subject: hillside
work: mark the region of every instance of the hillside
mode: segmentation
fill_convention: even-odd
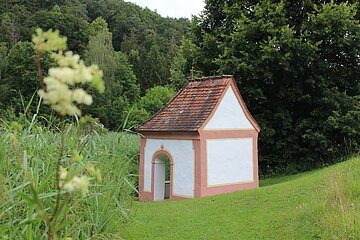
[[[12,112],[16,115],[23,110],[19,95],[28,103],[39,86],[35,62],[36,53],[30,39],[38,26],[45,30],[53,29],[59,30],[60,34],[67,37],[68,49],[81,55],[86,63],[98,64],[103,71],[106,88],[106,97],[97,96],[92,109],[84,109],[84,113],[98,118],[108,129],[115,130],[121,129],[126,122],[129,112],[133,112],[130,118],[136,126],[154,113],[145,109],[135,110],[140,98],[145,95],[147,90],[159,85],[163,86],[171,84],[171,69],[183,37],[190,29],[190,21],[186,19],[163,18],[155,12],[121,0],[66,0],[44,1],[37,0],[33,1],[0,1],[0,89],[4,94],[0,94],[0,117],[6,118],[6,112]],[[51,58],[46,57],[42,59],[43,71],[46,76],[48,68],[54,64]],[[35,111],[32,106],[31,112]]]
[[[120,231],[124,239],[318,239],[360,239],[360,193],[360,158],[358,157],[345,162],[323,169],[297,175],[278,178],[271,178],[262,180],[260,189],[185,201],[171,201],[152,203],[137,202],[134,208],[136,212],[136,217],[131,223],[122,225]]]

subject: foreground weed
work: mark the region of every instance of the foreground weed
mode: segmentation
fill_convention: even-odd
[[[81,113],[79,106],[84,105],[91,105],[93,101],[92,96],[85,91],[82,86],[94,88],[100,92],[104,92],[104,84],[102,78],[103,72],[95,65],[88,67],[80,60],[80,56],[69,51],[64,53],[66,46],[66,38],[59,35],[58,31],[52,31],[44,32],[38,28],[33,38],[33,42],[37,52],[36,62],[39,75],[40,89],[37,94],[49,105],[56,111],[60,119],[60,143],[58,147],[58,155],[56,159],[55,169],[45,169],[42,174],[46,176],[51,176],[51,171],[55,172],[55,192],[44,194],[42,192],[45,182],[38,179],[38,175],[31,171],[29,167],[26,152],[22,151],[18,141],[18,133],[22,131],[21,127],[16,121],[11,125],[10,141],[18,160],[18,164],[23,173],[24,178],[23,187],[28,188],[30,194],[23,193],[22,197],[28,205],[28,219],[21,224],[33,223],[37,221],[39,230],[43,228],[46,233],[47,239],[58,239],[58,232],[65,226],[63,224],[65,216],[69,211],[69,202],[71,198],[79,195],[84,196],[88,193],[89,183],[90,179],[89,175],[101,181],[102,177],[100,171],[93,165],[89,163],[85,164],[82,162],[83,157],[79,151],[74,147],[70,156],[65,156],[65,146],[69,133],[72,128],[66,128],[65,123],[65,116],[80,117]],[[50,52],[58,67],[50,68],[47,77],[43,77],[40,59],[41,53]],[[34,238],[31,225],[26,228],[24,237],[28,239]],[[53,201],[43,201],[47,198],[53,198]],[[45,158],[50,156],[43,155]]]
[[[360,170],[360,162],[355,160],[347,170],[337,170],[330,175],[327,186],[326,195],[326,200],[323,209],[323,214],[320,221],[321,229],[321,237],[324,239],[351,239],[356,240],[360,239],[360,182],[359,178]]]

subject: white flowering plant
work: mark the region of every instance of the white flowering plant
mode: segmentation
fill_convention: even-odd
[[[53,31],[44,32],[40,29],[37,29],[37,34],[33,36],[33,42],[38,52],[47,51],[55,51],[51,55],[59,67],[50,68],[48,72],[48,76],[43,79],[43,81],[46,87],[38,91],[38,95],[46,101],[44,102],[48,104],[61,116],[69,115],[72,116],[81,116],[81,111],[75,104],[80,104],[91,105],[93,101],[92,96],[78,85],[88,85],[103,93],[105,89],[104,83],[102,79],[103,73],[98,67],[97,65],[86,66],[82,60],[80,60],[80,56],[70,51],[63,52],[65,39],[59,36],[57,31],[53,32]]]
[[[20,166],[24,173],[25,178],[30,188],[31,196],[26,197],[28,204],[36,209],[40,218],[43,222],[45,226],[44,230],[48,239],[58,239],[58,234],[61,229],[62,224],[60,224],[66,216],[66,209],[70,196],[86,196],[91,180],[102,181],[101,171],[90,163],[84,163],[84,158],[80,152],[75,149],[70,153],[66,155],[65,144],[66,140],[65,121],[65,116],[73,116],[77,118],[81,117],[81,106],[85,105],[89,106],[93,103],[93,99],[88,90],[92,88],[103,94],[105,89],[102,72],[97,65],[86,66],[78,54],[67,50],[66,37],[60,36],[59,32],[51,30],[45,32],[41,29],[37,29],[35,34],[31,37],[36,50],[36,63],[39,76],[39,82],[40,88],[38,92],[39,97],[57,113],[61,121],[59,156],[56,161],[55,178],[55,186],[56,192],[53,196],[52,206],[46,206],[40,197],[38,188],[27,166],[17,141],[17,133],[20,129],[15,127],[11,137],[11,141],[18,158]],[[57,66],[49,69],[47,74],[44,78],[40,60],[41,55],[49,52]]]

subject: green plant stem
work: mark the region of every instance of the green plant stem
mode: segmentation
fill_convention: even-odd
[[[34,197],[34,201],[38,209],[40,216],[47,222],[51,221],[45,210],[38,196],[34,182],[24,165],[24,160],[19,148],[15,134],[11,134],[10,139],[11,137],[11,141],[16,153],[20,167],[24,173],[26,179],[29,183],[30,188],[33,196]]]
[[[45,89],[44,79],[42,70],[41,65],[41,61],[40,56],[41,58],[41,52],[38,50],[36,50],[36,61],[37,69],[39,77],[40,85],[41,89]]]
[[[59,155],[56,165],[56,186],[57,192],[56,197],[56,201],[55,205],[54,210],[50,218],[49,226],[48,239],[53,239],[53,238],[55,234],[55,228],[53,225],[55,219],[60,209],[61,195],[61,188],[62,190],[60,175],[61,161],[64,153],[65,137],[65,124],[64,119],[65,118],[61,117],[61,139]]]

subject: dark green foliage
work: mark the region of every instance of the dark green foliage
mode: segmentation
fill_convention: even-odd
[[[128,55],[130,63],[134,66],[134,71],[140,85],[143,94],[147,89],[157,85],[165,85],[169,83],[170,75],[170,67],[181,38],[189,30],[189,21],[185,19],[179,19],[163,18],[158,14],[148,9],[143,9],[138,6],[123,1],[105,0],[92,0],[87,2],[88,14],[92,20],[101,15],[109,24],[110,31],[113,33],[114,50],[119,51],[123,51]]]
[[[23,5],[19,5],[15,4],[8,7],[8,11],[1,14],[0,17],[1,20],[0,25],[1,34],[0,35],[0,41],[7,42],[11,46],[15,45],[17,42],[21,40],[26,33],[24,32],[28,33],[29,29],[27,29],[27,27],[23,25],[23,20],[28,18],[32,15],[31,14]]]
[[[91,108],[84,109],[86,113],[99,118],[102,124],[113,130],[121,129],[127,118],[127,114],[140,97],[149,88],[159,85],[168,85],[170,81],[170,68],[182,37],[189,28],[189,20],[165,18],[154,12],[121,0],[93,0],[17,1],[8,0],[0,3],[0,90],[6,94],[0,96],[0,109],[4,110],[12,108],[17,114],[21,109],[22,103],[19,96],[19,90],[25,96],[25,104],[38,87],[38,81],[34,56],[27,52],[12,58],[9,64],[8,53],[20,41],[29,41],[37,26],[47,30],[51,28],[59,30],[61,34],[68,38],[69,49],[85,57],[86,62],[98,64],[103,71],[106,83],[106,94],[94,96],[95,101]],[[142,108],[137,114],[143,119],[151,115]],[[49,66],[44,65],[44,74]]]
[[[257,1],[212,1],[208,0],[205,15],[196,20],[198,25],[193,29],[192,39],[199,49],[199,56],[205,58],[196,67],[204,71],[205,75],[212,75],[216,69],[218,74],[234,74],[247,105],[262,127],[260,138],[260,167],[265,172],[276,170],[287,171],[298,171],[328,164],[342,156],[359,151],[360,143],[359,122],[360,66],[359,58],[360,40],[360,27],[356,4],[331,2],[324,4],[318,1],[304,1],[296,3],[269,0]]]
[[[269,0],[206,0],[206,9],[200,17],[194,17],[191,23],[185,19],[163,18],[156,13],[121,0],[93,0],[19,1],[8,0],[0,2],[0,109],[7,116],[14,110],[17,114],[31,98],[38,88],[38,80],[35,62],[35,53],[29,40],[36,27],[59,29],[68,39],[69,49],[83,55],[87,63],[96,63],[103,69],[107,92],[102,96],[94,96],[95,104],[84,112],[100,119],[101,123],[113,130],[135,127],[160,109],[174,94],[173,89],[178,90],[191,78],[206,75],[234,74],[247,105],[262,127],[260,138],[260,167],[265,174],[274,171],[298,171],[329,164],[343,156],[359,151],[360,143],[360,73],[359,52],[360,46],[359,3],[355,1],[321,1],[317,0],[291,1]],[[49,56],[43,56],[42,62],[45,73],[52,63]]]
[[[42,10],[35,12],[30,21],[31,26],[35,26],[43,28],[45,30],[51,29],[55,29],[60,30],[61,34],[68,37],[68,44],[70,49],[76,52],[82,53],[86,46],[88,40],[87,25],[88,25],[85,7],[78,3],[74,7],[70,1],[65,1],[72,5],[66,5],[62,6],[56,5],[50,10]]]
[[[158,86],[147,90],[145,96],[140,99],[139,103],[138,103],[140,107],[145,109],[150,115],[152,115],[159,111],[162,107],[164,107],[167,102],[173,97],[175,93],[174,90],[168,87],[160,86]]]
[[[6,43],[1,42],[0,45],[0,82],[1,80],[2,79],[4,75],[4,71],[7,65],[7,60],[8,62],[7,58],[8,48]]]
[[[2,109],[13,109],[17,112],[23,112],[26,104],[29,102],[38,89],[39,85],[39,79],[35,61],[35,50],[31,42],[19,42],[11,48],[6,57],[6,61],[3,67],[3,75],[0,79],[0,88],[2,93],[0,97],[1,102],[0,106],[4,104]],[[41,57],[41,61],[44,72],[54,63],[47,54]],[[33,110],[37,107],[35,102],[31,107]]]
[[[190,39],[184,37],[181,42],[181,44],[178,49],[172,63],[170,71],[171,76],[170,81],[171,79],[171,84],[174,88],[178,90],[182,88],[186,84],[188,79],[191,79],[197,77],[202,77],[203,75],[202,71],[193,67],[200,65],[202,58],[200,54],[200,49],[193,43],[192,43]]]
[[[120,129],[125,119],[124,114],[125,110],[139,98],[140,94],[140,89],[132,67],[129,63],[126,54],[115,51],[112,45],[112,35],[108,30],[106,22],[100,18],[94,21],[90,26],[90,29],[97,29],[98,32],[92,30],[96,35],[91,37],[88,45],[88,49],[85,54],[85,58],[86,62],[91,63],[98,64],[100,68],[104,71],[104,78],[106,89],[104,94],[96,94],[94,104],[85,111],[99,118],[106,127],[115,130]]]
[[[156,113],[162,108],[166,105],[166,103],[176,94],[172,88],[164,86],[157,86],[147,90],[145,96],[141,97],[139,101],[135,105],[135,106],[128,111],[128,120],[126,123],[126,128],[132,128],[137,126],[146,120],[151,116]]]
[[[69,48],[76,52],[81,52],[84,50],[87,43],[87,18],[85,5],[81,4],[78,0],[60,0],[58,1],[23,1],[11,2],[7,4],[7,11],[0,15],[1,22],[0,29],[6,34],[1,34],[0,41],[7,41],[12,45],[21,40],[30,40],[31,36],[34,32],[35,27],[40,27],[46,30],[51,29],[58,29],[64,35],[68,37]]]

